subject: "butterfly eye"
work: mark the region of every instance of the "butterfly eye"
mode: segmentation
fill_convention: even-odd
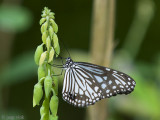
[[[70,61],[70,57],[69,56],[66,60],[66,61]]]

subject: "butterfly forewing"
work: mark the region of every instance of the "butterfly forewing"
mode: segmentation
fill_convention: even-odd
[[[124,73],[108,68],[101,66],[83,62],[73,62],[66,70],[65,75],[62,94],[63,94],[63,99],[69,103],[74,105],[77,106],[82,107],[87,106],[93,104],[98,101],[104,98],[108,98],[112,96],[114,96],[118,94],[127,94],[131,93],[134,89],[136,83],[135,82],[133,79]]]

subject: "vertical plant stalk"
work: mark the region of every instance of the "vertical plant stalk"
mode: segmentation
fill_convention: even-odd
[[[155,10],[154,6],[154,2],[151,0],[138,0],[136,4],[136,9],[134,18],[132,23],[125,40],[123,47],[125,50],[129,51],[129,55],[130,53],[133,60],[134,60],[140,48],[141,44],[143,41],[148,28],[154,15]]]
[[[58,96],[57,98],[58,92],[58,81],[57,77],[53,76],[54,72],[50,65],[51,63],[52,65],[54,60],[53,59],[55,55],[57,58],[60,52],[60,49],[57,35],[56,34],[58,31],[58,27],[54,20],[54,13],[49,10],[46,6],[42,12],[42,17],[40,21],[42,37],[42,44],[38,46],[35,52],[35,57],[34,55],[35,62],[38,66],[38,83],[34,86],[33,97],[33,107],[34,107],[39,104],[44,94],[44,99],[42,105],[40,109],[41,120],[58,120],[57,112],[58,110]]]
[[[91,46],[91,56],[92,62],[96,64],[101,65],[108,67],[110,63],[112,55],[113,49],[114,23],[115,4],[115,0],[94,0],[93,12],[92,25],[92,32],[91,37],[92,41]],[[95,104],[95,105],[88,107],[87,112],[87,119],[94,120],[107,120],[107,101],[108,100],[104,99]]]

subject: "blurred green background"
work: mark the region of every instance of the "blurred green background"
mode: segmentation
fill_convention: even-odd
[[[15,119],[14,116],[19,120],[23,119],[28,120],[36,120],[40,118],[39,107],[32,108],[33,87],[37,82],[37,67],[34,62],[34,52],[36,48],[41,42],[41,35],[39,21],[41,17],[41,12],[45,5],[55,13],[56,22],[59,27],[58,36],[60,40],[64,42],[65,46],[69,49],[70,53],[74,60],[89,61],[90,39],[91,28],[92,8],[93,0],[69,0],[71,1],[63,0],[33,0],[35,1],[27,0],[2,0],[0,3],[0,120],[6,119],[11,120]],[[125,72],[132,76],[135,80],[137,84],[133,93],[127,96],[118,96],[108,99],[108,120],[160,120],[160,49],[159,35],[160,27],[160,0],[116,0],[115,29],[115,34],[114,38],[116,44],[112,61],[112,68]],[[60,76],[59,95],[60,102],[59,103],[59,110],[58,112],[59,120],[84,120],[86,115],[86,108],[76,108],[63,101],[61,95],[63,76]],[[63,45],[61,45],[61,49],[63,57],[67,57],[66,51]]]

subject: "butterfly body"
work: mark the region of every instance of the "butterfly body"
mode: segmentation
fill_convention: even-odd
[[[66,71],[65,73],[63,85],[62,96],[65,101],[75,106],[82,107],[83,107],[94,104],[98,101],[102,99],[112,97],[110,96],[115,96],[118,94],[128,94],[132,92],[133,91],[136,84],[134,80],[129,76],[124,73],[105,67],[89,63],[83,62],[73,62],[71,58],[66,58],[66,62],[63,66]]]

